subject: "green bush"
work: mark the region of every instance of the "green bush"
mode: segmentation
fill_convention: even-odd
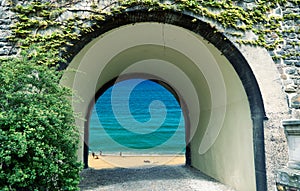
[[[23,56],[0,62],[0,166],[0,190],[78,190],[79,174],[82,165],[77,160],[77,147],[79,139],[79,134],[77,129],[74,124],[74,117],[71,106],[70,99],[71,94],[70,90],[59,85],[60,73],[45,66],[35,64],[39,58],[34,58],[28,59],[24,53]]]

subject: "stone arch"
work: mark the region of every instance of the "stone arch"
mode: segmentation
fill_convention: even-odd
[[[197,137],[201,140],[204,137],[205,131],[196,132],[200,128],[196,125],[194,140],[191,140],[191,165],[198,169],[226,184],[228,184],[240,190],[266,190],[266,170],[265,170],[264,133],[263,133],[263,122],[266,117],[262,96],[266,99],[270,93],[263,91],[261,95],[260,87],[261,87],[263,75],[260,70],[257,70],[257,65],[251,65],[256,59],[257,64],[260,64],[259,58],[256,58],[248,54],[258,50],[250,48],[251,50],[241,46],[240,49],[231,40],[227,39],[223,34],[216,32],[216,29],[207,23],[197,19],[196,22],[192,22],[195,17],[188,14],[161,11],[148,12],[144,10],[135,10],[108,18],[101,26],[104,26],[83,37],[70,52],[71,55],[70,64],[60,68],[74,68],[80,70],[77,73],[66,71],[64,76],[63,83],[82,93],[92,91],[85,96],[86,100],[81,104],[74,104],[75,111],[83,111],[86,114],[90,101],[94,99],[95,94],[108,81],[120,75],[122,70],[134,63],[141,62],[142,67],[133,72],[146,72],[145,68],[149,69],[149,62],[160,63],[162,66],[175,66],[173,71],[176,72],[176,67],[194,80],[193,83],[201,83],[197,85],[196,95],[199,91],[208,92],[198,100],[201,106],[202,112],[195,110],[192,103],[196,99],[194,95],[184,97],[185,101],[193,100],[187,104],[192,124],[198,116],[204,116],[202,119],[197,119],[207,124],[202,126],[207,126],[209,119],[206,118],[207,116],[198,113],[206,113],[208,115],[220,115],[211,105],[214,98],[218,102],[217,91],[214,91],[214,88],[223,88],[225,86],[225,92],[229,93],[226,98],[235,97],[228,102],[236,107],[238,105],[242,107],[239,109],[226,107],[223,108],[226,111],[225,119],[215,119],[228,122],[227,126],[229,129],[222,127],[221,135],[218,135],[216,140],[220,140],[218,144],[221,145],[226,142],[226,135],[230,136],[227,138],[235,140],[236,136],[242,135],[238,143],[231,142],[231,144],[241,144],[244,140],[242,139],[247,137],[251,142],[250,146],[246,140],[245,145],[239,147],[237,152],[240,154],[238,160],[243,160],[244,154],[251,156],[246,163],[240,164],[238,161],[232,161],[238,164],[236,167],[235,164],[227,164],[232,158],[228,155],[224,159],[216,158],[221,157],[222,147],[204,149],[203,153],[192,155],[198,152],[201,144]],[[184,36],[188,36],[189,40],[182,38],[187,41],[182,41],[182,47],[190,47],[184,42],[192,43],[191,39],[203,47],[197,50],[202,50],[207,53],[211,62],[218,65],[215,65],[223,77],[226,76],[228,81],[221,85],[217,83],[211,87],[209,83],[215,83],[212,77],[208,81],[207,78],[214,74],[211,73],[209,75],[204,72],[209,72],[211,68],[207,65],[199,70],[194,62],[198,58],[194,52],[194,58],[188,56],[189,52],[179,48],[179,44],[172,46],[172,40],[163,39],[176,31]],[[100,41],[103,43],[103,40],[113,43],[112,33],[120,33],[120,30],[126,30],[121,32],[127,32],[122,34],[129,34],[128,31],[136,32],[140,30],[140,34],[143,34],[143,30],[153,30],[154,34],[152,39],[145,36],[138,40],[154,40],[150,43],[150,41],[129,46],[110,57],[107,54],[101,54],[102,58],[99,51],[112,51],[110,44],[105,44],[107,49],[99,49]],[[93,81],[94,84],[91,90],[83,84],[89,81],[79,76],[85,72],[93,72],[94,67],[101,67],[102,78],[99,73],[89,75],[98,75],[97,79]],[[236,125],[233,125],[236,122],[233,120],[241,110],[246,119],[239,120],[239,125],[244,123],[248,126],[244,129],[246,131],[246,137],[239,130]],[[116,67],[116,63],[126,60],[127,64],[123,67]],[[174,86],[183,94],[190,89],[179,89],[185,86]],[[96,62],[106,60],[104,66],[97,65]],[[191,63],[181,68],[179,62]],[[82,121],[77,121],[81,128],[84,128],[84,123]],[[88,67],[89,61],[94,60],[94,65]],[[167,67],[161,70],[161,72],[168,71],[170,68]],[[234,99],[241,101],[234,105]],[[170,77],[169,84],[175,83]],[[78,152],[81,159],[83,151]],[[124,37],[122,43],[129,39]],[[156,76],[159,71],[153,70]],[[230,130],[230,125],[236,126]],[[245,179],[236,176],[246,176]],[[215,142],[207,144],[211,146]],[[147,54],[142,54],[143,52],[149,52]],[[270,71],[274,76],[273,70]],[[158,77],[165,78],[163,75]],[[170,56],[162,55],[164,53]],[[247,145],[248,148],[242,148]],[[201,164],[195,161],[201,161]],[[230,133],[235,132],[232,136]],[[203,112],[203,111],[210,111],[210,112]],[[212,159],[214,162],[210,163]],[[197,75],[193,74],[194,71]],[[246,152],[241,151],[244,149]],[[241,167],[243,170],[238,169]],[[150,55],[156,55],[152,57]]]

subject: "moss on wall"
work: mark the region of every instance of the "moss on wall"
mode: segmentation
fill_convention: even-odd
[[[98,2],[90,0],[88,1],[44,1],[11,1],[12,11],[16,13],[16,17],[17,21],[12,28],[12,35],[8,37],[10,41],[14,42],[15,46],[21,49],[28,49],[34,44],[37,49],[33,50],[29,57],[34,57],[37,53],[46,55],[49,49],[56,51],[56,57],[44,60],[40,60],[38,64],[45,64],[51,66],[64,62],[70,56],[67,50],[72,47],[73,43],[79,40],[85,35],[94,31],[102,27],[102,23],[107,19],[134,9],[144,10],[150,12],[159,10],[164,11],[187,12],[196,16],[191,22],[197,22],[197,19],[203,19],[216,27],[216,31],[221,32],[228,36],[236,37],[238,43],[248,44],[254,46],[262,46],[272,51],[283,43],[283,36],[280,28],[281,24],[284,20],[299,19],[299,15],[292,13],[281,16],[275,14],[271,14],[275,8],[300,4],[300,0],[277,0],[267,1],[263,0],[257,1],[206,1],[187,0],[165,1],[165,2],[154,0],[125,0],[108,2],[104,1]],[[273,58],[278,59],[285,57],[295,56],[300,53],[295,52],[288,55],[274,55]],[[251,31],[257,36],[254,38],[245,38],[247,31]],[[284,32],[295,32],[299,35],[299,30],[291,29],[289,31],[285,30]],[[270,44],[268,41],[268,36],[273,36],[274,40]]]

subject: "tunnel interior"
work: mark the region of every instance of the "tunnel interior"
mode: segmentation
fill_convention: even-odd
[[[264,169],[257,162],[258,155],[255,151],[257,143],[255,127],[261,125],[261,118],[253,119],[253,111],[243,77],[234,65],[213,45],[199,35],[189,30],[175,25],[152,22],[143,22],[132,25],[124,25],[109,31],[96,38],[85,46],[73,59],[68,68],[74,69],[78,72],[66,71],[62,83],[74,89],[83,101],[73,103],[74,112],[81,112],[83,116],[88,117],[91,103],[95,103],[95,96],[106,84],[119,77],[135,74],[145,74],[151,76],[155,76],[155,80],[160,80],[174,88],[183,101],[183,109],[188,120],[188,135],[186,141],[188,145],[187,156],[188,163],[193,167],[218,180],[239,190],[255,190],[262,183],[258,183],[259,176],[264,177]],[[81,141],[82,149],[78,151],[78,155],[81,160],[88,154],[88,148],[85,142],[88,138],[87,128],[89,122],[77,119],[76,123],[80,128],[82,134]],[[246,76],[253,73],[244,68],[245,72],[249,72]]]

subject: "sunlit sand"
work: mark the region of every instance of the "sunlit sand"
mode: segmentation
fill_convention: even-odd
[[[115,168],[126,168],[143,167],[148,168],[146,167],[151,167],[163,165],[184,165],[185,163],[185,156],[183,155],[178,155],[174,156],[168,155],[121,155],[123,156],[115,155],[103,155],[99,156],[99,155],[94,157],[94,159],[92,155],[89,155],[88,160],[88,164],[90,168],[98,169]]]

